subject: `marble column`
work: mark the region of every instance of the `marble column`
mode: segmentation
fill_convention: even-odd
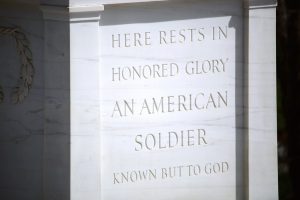
[[[245,77],[245,98],[247,141],[247,149],[245,158],[247,158],[245,179],[247,187],[247,199],[252,200],[273,200],[278,199],[277,149],[277,140],[276,101],[276,12],[277,0],[265,0],[261,1],[255,0],[247,0],[245,3],[245,37],[244,41],[245,47],[245,64],[246,68]]]
[[[100,11],[103,10],[103,6],[94,5],[90,6],[83,6],[71,7],[49,6],[42,6],[45,22],[45,122],[44,165],[44,199],[70,199],[74,200],[78,199],[100,199],[100,155],[99,110],[98,89],[99,83],[98,76],[99,64],[98,60],[99,48],[99,40],[98,31],[99,27]]]

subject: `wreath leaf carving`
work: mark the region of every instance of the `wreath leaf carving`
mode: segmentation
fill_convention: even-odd
[[[29,41],[26,36],[21,30],[20,28],[12,27],[0,27],[0,35],[7,35],[11,36],[15,39],[17,48],[17,52],[19,55],[21,62],[20,72],[19,77],[18,84],[14,89],[12,95],[12,99],[13,103],[17,104],[23,102],[23,100],[27,97],[32,86],[34,75],[34,68],[32,58],[32,53],[30,49],[30,45]],[[3,102],[4,96],[3,90],[2,89],[0,85],[0,103]]]
[[[4,99],[4,95],[3,90],[0,84],[0,105],[2,103]]]

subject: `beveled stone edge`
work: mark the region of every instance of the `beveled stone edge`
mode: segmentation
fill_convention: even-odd
[[[68,7],[69,12],[71,13],[75,13],[90,12],[97,12],[104,11],[104,5],[100,4],[97,4],[93,5],[86,5],[72,6]]]
[[[97,4],[93,5],[84,5],[72,6],[68,7],[64,6],[43,5],[40,6],[41,11],[42,9],[43,16],[45,20],[60,21],[72,22],[87,21],[99,21],[100,19],[100,13],[105,10],[104,9],[104,5],[100,4]]]
[[[244,0],[244,8],[247,9],[260,9],[269,8],[273,8],[277,7],[278,3],[277,4],[277,0]]]

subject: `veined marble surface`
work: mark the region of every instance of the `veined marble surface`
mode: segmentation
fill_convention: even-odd
[[[29,38],[35,70],[34,83],[29,95],[21,105],[10,104],[10,93],[17,82],[20,65],[14,40],[7,36],[0,36],[0,64],[0,81],[6,95],[4,103],[0,105],[0,157],[3,163],[0,167],[0,199],[54,200],[59,199],[83,200],[161,199],[183,199],[242,200],[246,198],[253,200],[277,200],[276,122],[275,15],[274,0],[255,1],[223,0],[201,1],[167,1],[121,0],[85,1],[81,0],[55,1],[15,0],[11,2],[0,3],[1,26],[19,26]],[[47,9],[39,8],[37,4],[52,5]],[[67,6],[75,8],[69,16]],[[104,11],[100,11],[100,4],[104,4]]]
[[[241,177],[243,173],[239,167],[243,159],[235,152],[242,151],[236,144],[242,133],[238,130],[243,125],[236,119],[242,117],[242,64],[242,8],[240,1],[212,1],[206,4],[198,3],[154,3],[147,6],[143,4],[106,8],[102,14],[100,22],[100,78],[101,120],[102,184],[102,199],[160,199],[181,199],[185,197],[189,199],[240,199]]]
[[[34,81],[29,95],[23,103],[15,105],[11,100],[11,94],[18,82],[20,71],[21,61],[17,51],[15,38],[7,35],[0,35],[0,84],[3,88],[5,96],[4,102],[0,106],[0,157],[1,161],[0,172],[0,199],[9,199],[14,200],[16,199],[37,200],[42,198],[43,159],[44,152],[43,148],[44,120],[44,80],[43,57],[44,40],[43,31],[43,21],[41,13],[38,9],[26,6],[22,9],[11,6],[0,6],[1,19],[0,26],[21,28],[24,33],[30,42],[30,46],[33,56],[33,64],[35,68],[35,72]]]

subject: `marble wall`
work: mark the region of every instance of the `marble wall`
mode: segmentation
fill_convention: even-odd
[[[41,0],[14,0],[0,2],[0,27],[17,27],[24,33],[30,42],[35,72],[33,83],[28,96],[19,104],[12,103],[11,94],[18,82],[22,62],[18,54],[16,42],[12,36],[0,33],[0,81],[5,97],[0,106],[0,199],[13,200],[59,200],[162,199],[226,199],[277,200],[276,130],[275,29],[275,0],[256,1],[226,0],[201,1],[98,0],[65,0],[61,1]],[[185,99],[199,91],[205,93],[218,92],[228,99],[221,108],[171,113],[148,113],[141,115],[135,109],[135,115],[124,117],[119,110],[113,108],[116,102],[130,99],[139,100],[186,94]],[[173,77],[145,80],[111,80],[111,71],[121,66],[172,63],[181,67],[189,61],[206,60],[225,65],[222,73],[197,76],[182,72]],[[134,170],[170,167],[200,163],[209,164],[219,160],[229,173],[195,177],[180,177],[152,182],[118,184],[114,176]],[[174,129],[178,130],[204,128],[207,132],[208,143],[202,146],[162,149],[142,149],[134,136],[143,137],[155,131],[166,133]],[[198,28],[197,41],[182,33],[190,28]],[[142,47],[140,36],[152,35],[152,45]],[[168,35],[177,33],[178,44],[172,40],[177,36],[168,37],[172,43],[162,45]],[[131,47],[128,43],[127,35],[138,37]],[[122,43],[111,41],[112,36],[125,38]],[[159,34],[165,34],[165,39],[159,40]],[[185,43],[187,37],[192,41]],[[141,106],[141,101],[134,106]],[[163,139],[167,140],[167,133]]]
[[[1,162],[0,169],[0,199],[15,200],[19,199],[30,200],[38,200],[42,198],[43,167],[44,117],[44,81],[43,52],[44,48],[43,23],[42,15],[39,9],[30,5],[24,5],[20,7],[10,4],[1,4],[0,9],[0,27],[17,27],[21,29],[27,37],[30,42],[30,48],[32,51],[33,61],[33,65],[35,69],[34,81],[28,97],[21,104],[13,104],[11,95],[18,83],[20,73],[21,59],[18,54],[16,43],[14,37],[7,35],[0,34],[0,84],[3,88],[5,97],[4,102],[0,104],[0,158]]]

